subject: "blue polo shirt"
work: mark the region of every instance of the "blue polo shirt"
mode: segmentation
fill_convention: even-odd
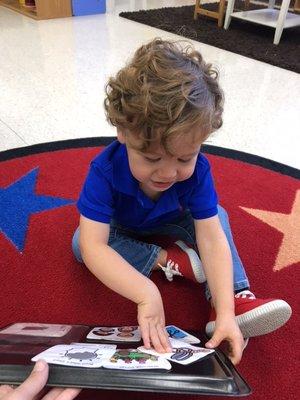
[[[112,218],[120,225],[136,230],[144,230],[154,228],[170,221],[186,209],[189,208],[194,219],[203,219],[211,217],[217,214],[217,196],[215,190],[208,160],[200,152],[193,175],[185,181],[176,183],[162,194],[157,201],[153,201],[143,193],[139,186],[139,182],[135,179],[130,171],[126,146],[115,140],[91,162],[90,168],[77,204],[80,213],[88,219],[109,224]]]

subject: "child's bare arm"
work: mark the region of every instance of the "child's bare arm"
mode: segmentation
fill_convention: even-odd
[[[233,275],[232,262],[230,250],[227,240],[217,216],[202,220],[195,220],[195,224],[197,243],[199,251],[212,297],[213,304],[217,315],[215,332],[212,338],[206,345],[213,347],[217,346],[224,340],[228,340],[232,350],[231,359],[236,365],[240,360],[242,355],[243,339],[241,333],[235,320],[234,310],[233,283]]]
[[[138,305],[138,322],[140,326],[144,343],[146,347],[150,347],[150,341],[158,352],[162,352],[170,350],[168,338],[165,329],[165,321],[163,305],[159,290],[153,282],[133,268],[130,264],[107,244],[109,235],[109,224],[100,223],[81,216],[80,221],[80,246],[82,258],[89,269],[101,282],[114,291],[134,302]]]

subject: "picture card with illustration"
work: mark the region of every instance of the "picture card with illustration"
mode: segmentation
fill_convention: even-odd
[[[103,368],[112,369],[134,370],[147,369],[160,369],[169,370],[171,369],[171,365],[168,360],[162,357],[144,352],[138,349],[118,349],[109,359],[105,360],[103,364]]]
[[[138,350],[142,351],[149,354],[155,355],[160,357],[183,365],[187,365],[197,361],[213,353],[216,350],[193,346],[191,344],[184,342],[180,340],[170,338],[170,343],[172,347],[173,351],[169,353],[159,353],[152,349],[148,349],[143,346],[138,347]]]
[[[105,359],[109,358],[115,353],[117,345],[99,344],[87,344],[75,343],[68,345],[57,345],[50,348],[33,357],[30,361],[37,361],[41,359],[45,360],[47,363],[73,367],[98,368],[102,366]]]
[[[117,342],[139,342],[141,339],[141,335],[140,330],[138,326],[127,326],[111,327],[107,327],[101,326],[103,327],[96,327],[91,330],[85,339],[99,341],[101,340]]]
[[[192,335],[180,328],[174,325],[169,325],[165,327],[170,338],[181,340],[181,341],[192,344],[196,344],[200,343],[200,339]]]
[[[11,325],[0,330],[0,335],[17,335],[32,336],[55,337],[63,337],[72,329],[71,325],[50,324],[40,323],[16,323]]]

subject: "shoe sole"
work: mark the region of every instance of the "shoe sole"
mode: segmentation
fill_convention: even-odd
[[[246,347],[247,347],[249,342],[249,338],[244,338],[243,350],[242,348],[243,352],[244,351]]]
[[[253,310],[247,312],[235,318],[239,326],[244,338],[248,338],[267,334],[274,331],[284,325],[289,319],[292,313],[291,307],[283,300],[275,300],[268,303],[262,305]],[[215,328],[215,321],[210,321],[206,326],[206,331],[207,335],[212,336]]]
[[[195,278],[197,282],[202,283],[206,282],[206,278],[202,265],[201,261],[195,250],[194,250],[186,245],[183,241],[178,240],[176,243],[188,256],[189,257],[192,268]]]

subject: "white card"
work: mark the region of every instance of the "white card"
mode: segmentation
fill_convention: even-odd
[[[158,356],[143,352],[137,349],[118,349],[111,357],[107,357],[102,366],[105,368],[110,369],[136,370],[141,369],[162,369],[169,370],[171,369],[171,365],[168,360],[165,359]]]
[[[168,353],[159,353],[152,349],[147,349],[143,346],[137,348],[143,352],[159,356],[168,360],[181,364],[186,365],[194,362],[208,355],[209,354],[214,352],[214,350],[193,346],[185,342],[170,338],[170,343],[174,352]]]
[[[70,325],[49,324],[39,323],[16,323],[1,330],[0,333],[1,334],[23,335],[30,336],[57,337],[61,337],[67,334],[71,330],[72,326]]]
[[[116,349],[116,345],[102,345],[98,344],[86,346],[87,345],[78,343],[80,344],[62,345],[57,345],[50,348],[32,358],[31,361],[37,361],[41,358],[50,364],[55,364],[74,367],[99,368],[103,365],[103,360],[109,358],[115,353]]]
[[[118,342],[139,342],[141,339],[141,335],[140,330],[138,326],[123,326],[121,327],[96,327],[91,330],[87,335],[87,339],[94,340],[104,340]]]
[[[194,344],[200,343],[200,340],[196,337],[181,329],[174,325],[170,325],[165,327],[170,338],[171,338],[183,341],[187,343]]]

